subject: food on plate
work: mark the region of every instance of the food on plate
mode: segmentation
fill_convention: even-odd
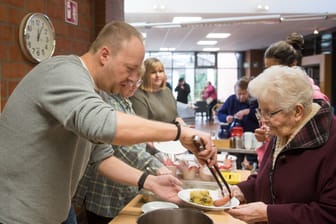
[[[232,160],[230,159],[225,159],[224,161],[223,159],[223,163],[219,163],[218,165],[220,170],[230,170],[232,168],[233,164]]]
[[[191,202],[205,206],[213,206],[213,200],[208,190],[195,190],[190,192],[190,200]]]
[[[213,202],[213,205],[217,207],[222,206],[229,202],[230,201],[230,197],[227,195],[228,196],[224,196],[223,198],[218,199]]]

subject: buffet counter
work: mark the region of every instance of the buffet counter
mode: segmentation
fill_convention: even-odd
[[[109,224],[136,224],[137,218],[143,214],[141,207],[145,202],[143,195],[139,194],[124,207],[120,212]],[[205,214],[209,216],[214,222],[214,224],[243,224],[246,223],[234,218],[230,215],[224,211],[206,211]],[[217,188],[215,182],[210,182],[204,181],[200,182],[199,180],[182,180],[183,186],[189,188],[196,187],[205,187],[210,189],[213,187]],[[250,171],[244,170],[238,170],[231,173],[239,175],[239,182],[248,179],[246,178],[250,175]],[[226,179],[229,178],[225,176]]]
[[[123,208],[120,212],[109,224],[136,224],[137,218],[141,215],[143,214],[141,210],[141,206],[145,203],[143,199],[142,200],[142,195],[139,194]],[[239,220],[234,218],[230,215],[227,213],[223,211],[208,211],[204,213],[207,215],[213,220],[214,224],[243,224],[246,223]]]

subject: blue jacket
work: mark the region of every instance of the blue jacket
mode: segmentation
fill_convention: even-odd
[[[217,112],[218,120],[221,122],[227,122],[225,118],[229,115],[233,115],[232,116],[240,110],[249,108],[250,109],[250,113],[248,115],[244,116],[242,121],[241,122],[241,126],[243,127],[244,131],[249,131],[254,132],[255,129],[259,127],[259,123],[258,120],[255,115],[256,109],[258,106],[258,104],[256,100],[250,99],[246,102],[240,102],[237,98],[235,94],[233,94],[226,100],[222,106]]]

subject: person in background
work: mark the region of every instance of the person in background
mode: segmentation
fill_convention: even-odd
[[[301,66],[302,60],[302,50],[304,45],[304,41],[303,36],[297,33],[291,33],[285,41],[279,41],[274,43],[267,48],[264,54],[264,63],[266,68],[275,65],[297,66]],[[309,79],[314,89],[313,99],[323,99],[329,102],[329,98],[319,90],[321,89],[318,86],[314,84],[314,80],[309,77]]]
[[[255,129],[259,127],[259,122],[255,114],[258,104],[256,100],[249,95],[247,90],[249,82],[249,78],[243,77],[236,82],[234,86],[234,90],[235,94],[233,94],[227,98],[221,107],[217,112],[217,117],[220,122],[228,123],[230,127],[231,123],[239,120],[239,126],[242,127],[244,132],[254,132]],[[235,154],[237,157],[237,168],[243,168],[241,164],[244,162],[246,168],[250,169],[253,167],[253,163],[257,163],[257,159],[256,155]]]
[[[172,86],[171,86],[170,82],[166,82],[167,89],[168,87],[171,91],[172,90]]]
[[[132,103],[132,106],[136,114],[142,117],[147,119],[170,123],[175,123],[177,122],[183,126],[187,126],[183,119],[178,115],[177,108],[177,104],[172,92],[169,88],[166,87],[166,76],[163,63],[159,59],[155,58],[147,58],[144,62],[144,66],[145,70],[142,83],[135,93],[130,99]],[[153,154],[157,152],[152,142],[147,142],[147,151]]]
[[[184,78],[183,77],[179,79],[178,84],[175,89],[175,92],[177,92],[177,101],[182,102],[180,103],[188,104],[188,97],[190,93],[190,85],[187,83],[186,83]]]
[[[270,45],[266,50],[264,56],[264,63],[266,68],[267,68],[273,65],[283,65],[293,67],[298,67],[296,68],[301,69],[302,54],[302,50],[304,45],[304,41],[303,36],[297,33],[292,33],[284,40],[276,42]],[[261,142],[265,143],[255,151],[257,151],[259,163],[260,163],[263,157],[264,152],[266,148],[268,132],[268,128],[264,125],[263,125],[255,130],[255,137]],[[323,99],[329,102],[329,98],[321,92],[319,87],[315,85],[313,79],[309,78],[309,79],[314,90],[313,95],[313,99]]]
[[[147,120],[139,117],[115,111],[112,106],[103,101],[98,92],[119,93],[122,83],[137,75],[138,71],[142,64],[145,52],[141,33],[127,23],[114,21],[105,25],[86,53],[79,57],[74,55],[53,57],[38,64],[21,80],[9,98],[2,112],[0,119],[0,201],[5,202],[0,204],[0,223],[10,223],[59,224],[67,219],[71,205],[71,200],[90,158],[94,161],[92,165],[108,178],[123,183],[137,186],[153,191],[165,200],[180,202],[176,194],[181,188],[181,182],[171,175],[153,176],[131,167],[114,157],[112,148],[107,148],[102,144],[128,145],[150,141],[159,141],[180,140],[182,144],[196,155],[200,162],[204,164],[206,159],[212,165],[216,163],[217,151],[212,142],[209,134],[179,125]],[[193,135],[199,135],[204,141],[207,149],[199,153],[192,140]],[[92,149],[92,143],[98,143],[104,150],[98,148]]]
[[[205,87],[203,95],[202,93],[203,100],[204,100],[207,102],[208,106],[208,119],[211,123],[212,122],[214,121],[213,116],[213,112],[212,110],[217,103],[217,93],[216,89],[212,84],[210,81],[208,81],[206,86]]]
[[[178,122],[182,125],[186,125],[182,118],[178,117],[176,101],[171,91],[166,86],[166,77],[163,63],[159,59],[155,58],[147,58],[144,62],[145,71],[142,84],[132,97],[130,97],[135,113],[140,116],[147,119],[165,122],[170,123]]]
[[[77,208],[84,205],[86,212],[87,220],[88,224],[108,224],[132,198],[138,194],[138,188],[133,186],[129,186],[112,181],[106,178],[94,169],[89,163],[84,175],[80,182],[73,201]],[[146,144],[135,144],[137,145],[123,146],[113,145],[114,152],[114,156],[134,167],[145,172],[147,168],[159,175],[164,174],[171,174],[171,171],[162,164],[157,158],[146,152]],[[137,88],[142,82],[140,75],[134,80],[129,80],[126,82],[122,83],[120,94],[114,94],[100,93],[105,101],[112,105],[115,110],[131,114],[134,114],[131,103],[128,98],[133,95]]]
[[[234,196],[238,198],[243,204],[233,209],[227,210],[232,216],[248,223],[295,223],[299,224],[316,223],[336,223],[336,155],[335,151],[336,137],[336,117],[332,115],[330,105],[323,99],[312,101],[313,91],[310,81],[304,71],[286,66],[271,66],[249,83],[248,91],[252,96],[257,98],[262,122],[266,123],[269,128],[270,137],[264,158],[257,174],[249,176],[248,180],[231,187]]]

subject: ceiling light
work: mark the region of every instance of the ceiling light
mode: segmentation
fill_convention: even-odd
[[[319,34],[319,30],[317,29],[316,28],[313,32],[314,36],[315,35]]]
[[[168,22],[156,23],[146,23],[134,24],[135,27],[152,28],[174,28],[190,26],[196,25],[212,25],[216,26],[218,24],[242,24],[246,23],[250,24],[251,23],[279,23],[280,21],[279,22],[280,15],[259,15],[257,16],[248,16],[236,17],[214,18],[210,18],[202,19],[198,21],[193,21],[177,23]]]
[[[227,38],[232,34],[228,33],[210,33],[205,37],[208,38]]]
[[[163,4],[158,5],[154,4],[153,6],[153,10],[158,11],[164,11],[166,8],[167,7]]]
[[[218,51],[221,49],[219,48],[203,48],[202,51]]]
[[[177,24],[171,23],[158,23],[154,26],[152,27],[155,28],[181,28],[182,26],[181,24],[175,23]]]
[[[211,41],[198,41],[197,44],[200,45],[213,45],[217,44],[218,41],[213,40]]]
[[[257,11],[267,11],[271,8],[267,5],[258,4],[257,7]]]
[[[174,23],[184,23],[198,21],[202,20],[202,17],[174,17],[172,21]]]
[[[294,15],[282,16],[280,17],[280,21],[284,22],[289,21],[299,21],[316,20],[324,20],[328,18],[327,14],[304,14],[300,15]]]
[[[177,49],[175,48],[160,48],[160,51],[174,51]]]

